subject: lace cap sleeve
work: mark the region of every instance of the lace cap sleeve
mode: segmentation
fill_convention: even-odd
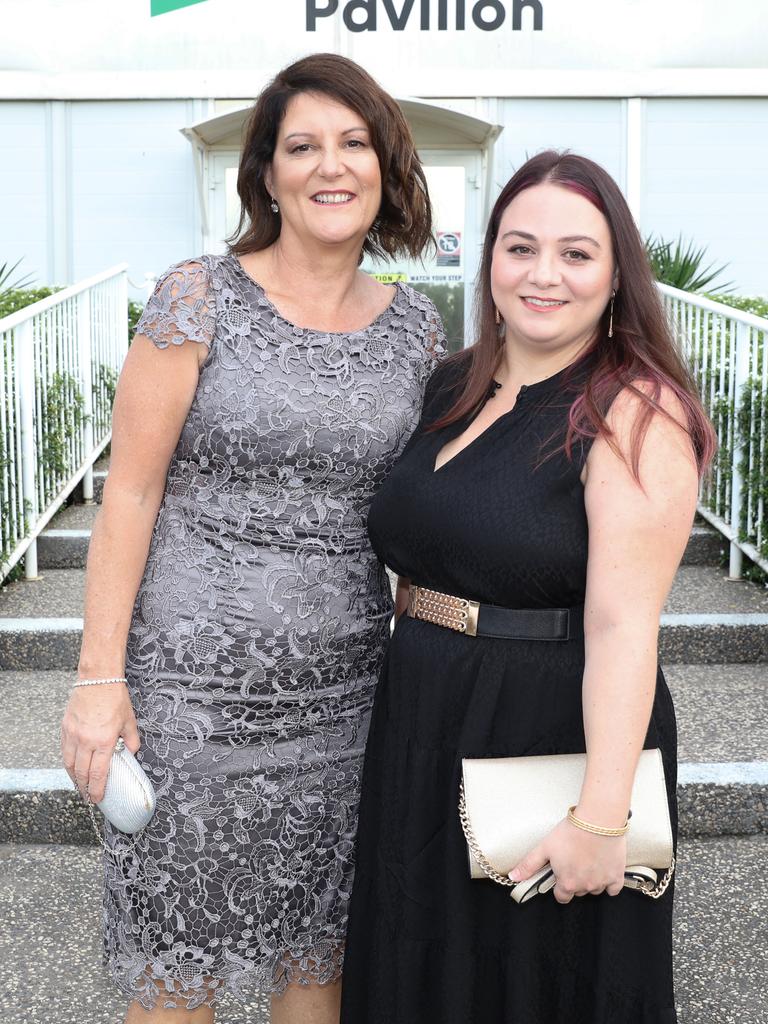
[[[215,327],[215,299],[211,288],[209,272],[200,260],[190,260],[172,266],[162,274],[145,306],[137,325],[136,332],[145,335],[159,348],[166,348],[169,344],[180,345],[187,341],[199,342],[211,348]]]

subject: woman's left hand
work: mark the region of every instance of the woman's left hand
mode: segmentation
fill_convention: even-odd
[[[613,897],[623,888],[627,849],[626,836],[600,836],[579,828],[565,818],[509,872],[509,877],[516,882],[526,880],[549,862],[556,880],[554,895],[559,903],[568,903],[576,896],[606,892]]]

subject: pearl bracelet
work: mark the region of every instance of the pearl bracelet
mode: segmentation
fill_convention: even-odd
[[[110,678],[106,678],[87,680],[78,680],[73,683],[73,687],[92,685],[114,683],[127,683],[127,679],[124,677],[112,677]]]
[[[632,814],[630,809],[625,825],[620,828],[608,828],[590,824],[576,817],[573,813],[577,805],[573,805],[568,810],[568,820],[577,827],[588,832],[604,836],[623,836],[628,831]]]

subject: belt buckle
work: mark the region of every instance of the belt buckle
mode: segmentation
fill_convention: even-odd
[[[479,602],[460,598],[417,586],[410,586],[407,612],[409,616],[431,622],[462,633],[469,636],[476,636],[479,612]]]
[[[464,631],[465,635],[472,636],[477,636],[478,621],[480,604],[476,601],[466,600],[466,627]]]

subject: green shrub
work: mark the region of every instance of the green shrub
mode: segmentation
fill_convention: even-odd
[[[131,342],[135,333],[138,321],[144,308],[144,304],[129,299],[128,308],[129,342]]]
[[[737,309],[768,319],[768,299],[759,297],[736,296],[728,294],[714,293],[706,293],[706,297],[710,299],[730,306]]]
[[[9,289],[0,293],[0,319],[64,289],[60,287],[41,287],[33,289]]]

